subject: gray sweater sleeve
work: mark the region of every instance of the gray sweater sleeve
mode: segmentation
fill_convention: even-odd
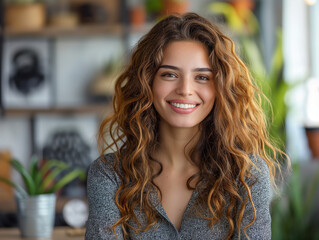
[[[254,168],[252,169],[252,173],[257,179],[255,183],[251,189],[251,195],[254,205],[256,212],[256,218],[252,225],[245,230],[250,239],[267,240],[271,239],[271,217],[269,208],[271,199],[271,187],[270,176],[267,164],[261,158],[257,158],[257,160],[253,160],[256,165],[260,170],[260,171]],[[249,224],[252,220],[254,215],[254,211],[252,205],[248,199],[244,214],[241,229],[241,239],[247,239],[244,233],[243,228]],[[246,196],[246,192],[242,186],[242,196]],[[238,239],[238,235],[236,232],[234,239]],[[246,183],[250,184],[249,179]]]
[[[118,188],[118,182],[119,180],[114,171],[107,164],[103,163],[101,159],[98,159],[91,164],[87,180],[87,190],[89,209],[89,217],[86,226],[86,231],[85,240],[118,239],[123,239],[123,234],[121,229],[117,226],[116,233],[118,237],[117,239],[111,229],[110,229],[119,218],[120,220],[120,213],[116,205],[114,200],[116,191]]]

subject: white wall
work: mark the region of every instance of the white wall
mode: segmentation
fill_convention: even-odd
[[[120,58],[123,54],[123,43],[121,37],[92,37],[88,38],[72,38],[74,39],[65,38],[59,39],[56,43],[56,64],[55,68],[56,76],[56,105],[71,105],[85,103],[88,92],[89,84],[96,76],[96,74],[102,71],[108,61],[109,61],[113,58]]]
[[[9,151],[13,157],[22,162],[23,165],[27,165],[31,153],[30,138],[30,127],[27,118],[17,117],[9,117],[4,119],[0,119],[0,151],[5,150]],[[20,179],[16,173],[12,172],[13,179],[16,181],[20,181]]]
[[[283,28],[284,32],[284,54],[285,64],[284,75],[287,82],[294,84],[299,82],[289,93],[286,99],[290,109],[287,118],[287,150],[293,160],[308,161],[312,158],[308,147],[304,129],[305,121],[305,100],[306,96],[305,85],[301,83],[305,81],[314,73],[318,74],[318,59],[319,55],[318,50],[318,30],[319,24],[318,20],[319,10],[318,3],[310,8],[306,4],[304,0],[284,0]],[[312,72],[310,67],[312,62],[313,66],[313,72]],[[311,31],[311,38],[309,38],[309,31]],[[314,54],[312,58],[310,53]]]

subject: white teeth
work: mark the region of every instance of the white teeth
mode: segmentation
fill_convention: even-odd
[[[196,107],[196,105],[194,104],[186,104],[176,103],[170,102],[170,104],[176,107],[184,109],[187,109]]]

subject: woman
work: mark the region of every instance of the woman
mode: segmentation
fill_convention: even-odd
[[[260,105],[261,94],[250,77],[246,67],[235,54],[233,42],[219,31],[217,27],[198,15],[190,13],[180,16],[170,16],[159,22],[139,42],[126,69],[117,80],[113,103],[114,115],[104,120],[99,131],[99,142],[102,155],[91,166],[88,177],[89,218],[87,224],[86,239],[265,239],[271,239],[269,207],[271,188],[277,164],[275,160],[277,150],[268,140],[264,118]],[[114,150],[114,153],[103,155],[106,150]],[[266,152],[266,148],[270,150],[272,158]]]

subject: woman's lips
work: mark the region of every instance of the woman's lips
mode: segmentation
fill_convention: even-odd
[[[199,105],[197,102],[186,100],[174,100],[170,101],[167,101],[167,102],[173,110],[177,113],[183,114],[187,114],[191,113],[197,109]]]

